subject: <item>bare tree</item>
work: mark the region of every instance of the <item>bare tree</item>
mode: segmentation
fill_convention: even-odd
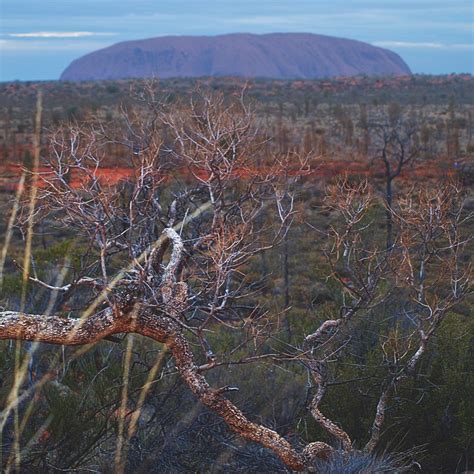
[[[470,238],[462,233],[463,222],[473,217],[464,212],[460,188],[453,184],[447,184],[435,190],[423,189],[415,195],[400,199],[397,208],[393,210],[394,218],[401,229],[396,250],[401,255],[391,262],[395,286],[403,290],[406,300],[403,310],[403,314],[412,329],[406,334],[387,336],[382,346],[384,357],[384,364],[389,367],[389,372],[379,399],[370,439],[364,448],[368,451],[372,451],[379,440],[389,398],[403,381],[416,375],[418,365],[440,325],[451,309],[471,292],[472,266],[464,262],[463,253]]]
[[[146,116],[130,113],[124,116],[124,136],[118,139],[103,125],[71,126],[58,131],[52,138],[48,163],[50,171],[40,176],[43,185],[38,204],[41,213],[52,215],[63,225],[77,230],[91,246],[83,268],[68,284],[56,286],[30,275],[31,281],[61,295],[62,305],[75,294],[90,302],[76,317],[51,316],[4,310],[0,315],[0,339],[16,339],[65,345],[88,345],[119,333],[136,333],[153,339],[167,346],[184,381],[203,404],[222,417],[233,431],[272,450],[292,469],[303,469],[309,455],[326,456],[329,447],[322,443],[311,443],[304,452],[298,452],[277,432],[249,420],[225,395],[236,389],[232,387],[211,388],[204,376],[205,372],[226,361],[218,359],[206,336],[210,327],[219,324],[238,329],[245,325],[251,341],[258,341],[271,321],[256,307],[249,312],[240,302],[252,290],[245,278],[245,266],[254,255],[280,242],[292,217],[292,198],[284,195],[279,182],[291,165],[297,175],[307,165],[303,162],[274,161],[255,169],[255,156],[261,144],[257,130],[253,127],[249,110],[240,102],[229,105],[221,96],[196,100],[190,108],[163,113],[158,102],[148,98],[152,112]],[[98,171],[110,141],[128,148],[134,168],[134,180],[122,186],[109,186],[98,179]],[[255,227],[258,215],[272,206],[281,223],[276,227]],[[4,420],[18,401],[13,396],[2,416]],[[119,446],[117,470],[124,470]],[[201,355],[194,354],[191,348],[195,342],[201,349]],[[79,184],[70,179],[71,173],[80,179]]]
[[[394,235],[392,214],[391,209],[393,205],[393,185],[394,181],[408,166],[412,165],[419,156],[421,152],[420,142],[418,137],[419,133],[419,125],[416,121],[406,117],[401,109],[392,104],[388,112],[387,116],[372,121],[369,125],[369,129],[371,132],[371,142],[373,161],[380,160],[383,164],[384,169],[386,217],[387,249],[392,248],[394,241]]]
[[[310,411],[315,420],[338,440],[344,451],[349,452],[354,449],[349,434],[323,414],[320,407],[328,388],[335,383],[330,367],[349,354],[355,321],[372,318],[377,307],[394,300],[403,301],[403,312],[396,317],[406,322],[407,329],[398,333],[391,331],[382,335],[381,350],[383,357],[380,367],[384,374],[378,389],[380,393],[370,437],[364,448],[365,452],[372,452],[379,442],[388,404],[393,394],[405,380],[415,375],[420,362],[441,323],[452,307],[471,293],[470,281],[472,270],[470,265],[464,262],[463,253],[467,240],[462,234],[463,222],[472,217],[463,212],[461,189],[453,185],[445,185],[433,190],[424,189],[400,200],[396,209],[391,208],[392,216],[401,230],[390,251],[379,245],[372,231],[373,221],[366,217],[374,203],[371,191],[366,182],[355,185],[343,180],[328,190],[327,205],[341,217],[340,222],[326,233],[329,243],[326,253],[333,277],[342,288],[342,302],[338,315],[324,321],[304,339],[299,357],[308,369],[316,391],[310,403]]]

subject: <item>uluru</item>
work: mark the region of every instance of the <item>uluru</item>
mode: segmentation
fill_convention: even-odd
[[[121,42],[85,55],[73,61],[62,73],[61,80],[78,81],[109,80],[131,78],[152,78],[223,76],[254,77],[284,79],[307,79],[328,77],[366,75],[370,76],[409,75],[411,71],[405,62],[394,52],[359,41],[307,33],[240,34],[236,33],[216,36],[166,36],[147,39]]]

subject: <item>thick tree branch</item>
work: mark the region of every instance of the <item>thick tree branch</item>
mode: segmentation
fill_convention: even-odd
[[[105,309],[86,319],[63,318],[58,316],[48,316],[9,311],[0,312],[0,339],[12,339],[43,342],[52,344],[71,345],[79,345],[90,344],[101,340],[110,335],[125,331],[130,320],[115,319],[111,309]]]
[[[272,450],[292,470],[303,470],[308,459],[320,458],[327,459],[332,451],[332,448],[324,443],[313,443],[308,446],[306,451],[302,454],[297,453],[291,445],[275,431],[251,421],[230,401],[223,397],[219,390],[211,388],[195,363],[193,355],[186,339],[182,334],[178,326],[172,329],[168,328],[163,332],[162,325],[157,324],[157,320],[150,320],[148,315],[140,317],[140,327],[136,329],[142,334],[157,340],[166,337],[166,343],[173,354],[176,366],[180,374],[191,390],[203,404],[223,418],[232,430],[246,439],[260,444]]]
[[[79,345],[97,342],[109,335],[120,332],[134,332],[151,338],[158,342],[166,344],[172,352],[178,371],[191,390],[203,404],[223,418],[232,430],[246,439],[260,444],[272,450],[290,469],[301,470],[316,457],[327,459],[333,451],[330,446],[319,442],[309,444],[301,455],[291,445],[275,431],[251,421],[230,401],[223,396],[221,390],[211,388],[195,363],[191,349],[178,324],[169,318],[138,310],[133,314],[117,318],[109,308],[84,320],[63,318],[56,316],[45,316],[8,311],[0,313],[0,339],[16,339],[66,345]]]

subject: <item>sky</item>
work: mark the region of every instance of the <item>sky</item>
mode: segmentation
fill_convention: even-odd
[[[169,35],[212,35],[235,32],[263,33],[278,32],[309,32],[360,40],[396,51],[407,63],[413,72],[431,74],[474,73],[474,0],[246,0],[0,0],[0,81],[21,80],[56,80],[71,61],[85,54],[121,41]]]

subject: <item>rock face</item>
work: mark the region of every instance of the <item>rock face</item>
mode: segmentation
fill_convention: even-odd
[[[245,34],[232,34],[217,36],[171,36],[132,41],[122,42],[86,55],[72,62],[61,75],[61,80],[77,81],[156,77],[162,78],[179,77],[222,76],[264,77],[284,79],[302,78],[313,78],[360,75],[406,75],[412,73],[405,62],[394,52],[358,41],[319,35],[302,33],[276,33],[263,35]]]

